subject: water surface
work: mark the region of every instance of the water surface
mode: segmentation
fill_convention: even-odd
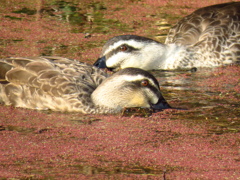
[[[127,117],[122,114],[114,115],[85,115],[77,113],[70,113],[30,110],[19,108],[0,106],[0,179],[236,179],[240,177],[239,161],[240,131],[240,109],[239,105],[240,91],[240,69],[239,65],[207,69],[198,69],[197,72],[185,71],[166,72],[158,71],[152,72],[160,82],[161,89],[165,98],[174,109],[170,109],[155,113],[144,111],[131,114]],[[116,0],[96,1],[89,3],[89,1],[62,1],[50,0],[45,2],[38,0],[0,1],[0,57],[54,55],[77,59],[83,62],[93,63],[97,59],[106,40],[114,36],[124,34],[134,34],[149,37],[164,42],[169,27],[182,17],[188,14],[197,8],[224,1],[166,1],[136,0],[122,1]]]

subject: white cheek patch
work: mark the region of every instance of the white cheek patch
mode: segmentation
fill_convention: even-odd
[[[106,64],[107,67],[115,67],[120,66],[120,65],[122,62],[123,61],[126,59],[127,59],[128,56],[129,55],[123,52],[119,52],[119,53],[113,55],[107,59]],[[121,61],[118,60],[122,59],[121,60]]]
[[[141,49],[144,45],[142,43],[135,40],[121,40],[108,47],[105,51],[104,53],[103,51],[103,56],[107,54],[113,50],[124,44],[126,44],[137,49]]]
[[[157,95],[151,91],[152,90],[147,89],[147,95],[148,93],[149,97],[153,97],[149,99],[151,99],[151,103],[154,104],[156,104],[158,102],[159,98],[160,97],[155,96]]]
[[[122,77],[120,77],[126,81],[132,82],[135,81],[140,81],[146,79],[149,81],[150,85],[156,88],[157,89],[159,89],[159,87],[155,84],[153,80],[145,77],[145,76],[138,74],[140,75],[133,76],[129,75],[125,75]],[[158,102],[159,98],[153,91],[147,88],[144,90],[147,91],[147,95],[148,97],[151,101],[151,103],[156,104]]]
[[[131,67],[140,68],[141,68],[141,64],[142,64],[139,58],[138,54],[134,54],[122,52],[118,52],[117,54],[114,54],[106,60],[106,66],[110,68],[118,68],[122,69]]]

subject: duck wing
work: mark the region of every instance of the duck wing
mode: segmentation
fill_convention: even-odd
[[[210,6],[198,9],[196,11],[180,20],[176,25],[172,27],[165,42],[167,44],[175,43],[174,44],[187,46],[191,49],[193,47],[195,52],[199,52],[199,54],[203,54],[207,59],[213,57],[216,59],[221,59],[220,63],[221,62],[225,63],[240,61],[240,2],[230,2],[232,3],[227,3]]]
[[[10,105],[35,109],[49,109],[59,111],[82,111],[92,105],[91,94],[107,75],[96,68],[86,64],[64,58],[56,57],[39,57],[35,58],[8,58],[0,61],[0,102]]]
[[[215,36],[219,36],[224,33],[224,32],[218,32],[225,30],[225,35],[228,29],[234,29],[235,31],[239,31],[239,27],[235,29],[234,24],[239,24],[240,18],[240,2],[235,2],[229,3],[219,4],[215,5],[201,8],[195,11],[191,14],[187,16],[182,19],[175,25],[170,29],[168,36],[165,42],[167,44],[173,43],[183,45],[188,45],[196,43],[200,41],[204,36],[210,37],[210,35]]]

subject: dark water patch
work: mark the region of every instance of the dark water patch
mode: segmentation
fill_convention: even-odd
[[[207,99],[204,93],[203,95],[196,93],[197,98],[183,98],[179,97],[184,102],[180,102],[178,106],[182,106],[187,108],[189,110],[185,112],[179,112],[177,116],[178,119],[181,119],[188,122],[189,123],[206,124],[206,128],[209,133],[221,134],[226,133],[235,133],[240,132],[240,122],[239,118],[240,116],[238,104],[234,103],[229,104],[227,100]],[[180,95],[180,93],[177,94]]]
[[[75,117],[70,117],[72,118],[68,119],[74,123],[79,124],[90,125],[96,122],[103,121],[100,119],[87,116],[80,116],[82,117],[78,116],[73,116]]]
[[[11,43],[11,42],[15,43],[22,42],[25,40],[21,38],[17,38],[15,39],[0,39],[0,45],[5,45],[7,43]]]
[[[12,39],[13,42],[20,42],[24,41],[24,39]]]
[[[215,134],[220,135],[226,133],[239,133],[240,131],[240,124],[239,122],[235,122],[231,123],[222,121],[220,119],[220,122],[216,121],[213,124],[214,127],[208,129],[209,133],[211,134]]]
[[[86,19],[86,18],[83,13],[82,15],[79,11],[82,9],[78,7],[77,4],[73,3],[74,2],[60,1],[56,1],[49,5],[51,6],[48,7],[52,8],[53,14],[51,15],[54,15],[58,17],[62,20],[64,20],[70,23],[70,24],[81,25],[85,23]]]
[[[41,9],[41,13],[50,16],[56,17],[60,20],[68,22],[72,27],[71,32],[74,33],[107,33],[111,32],[115,28],[127,31],[129,31],[129,27],[126,25],[121,23],[117,20],[109,19],[104,18],[105,12],[107,9],[102,2],[97,2],[85,3],[81,4],[81,6],[77,3],[66,1],[54,1],[51,3],[47,4]]]
[[[50,130],[52,129],[47,128],[39,129],[37,130],[36,128],[24,127],[19,126],[7,125],[1,125],[0,127],[0,131],[13,131],[18,132],[25,135],[25,134],[29,134],[34,133],[41,134]]]
[[[78,173],[86,175],[91,175],[104,174],[108,175],[121,174],[125,174],[132,175],[130,174],[147,175],[151,175],[161,177],[167,176],[167,174],[171,172],[176,171],[183,169],[183,168],[176,166],[168,166],[156,168],[157,167],[153,167],[135,166],[121,166],[119,162],[119,165],[117,165],[108,166],[108,168],[103,168],[86,165],[74,165],[67,167],[69,168],[73,171],[75,171]],[[117,163],[115,162],[103,162],[106,163],[110,163],[108,164]]]
[[[3,16],[6,18],[8,18],[12,20],[21,20],[23,19],[18,17],[7,15]]]
[[[122,111],[121,116],[126,117],[150,117],[154,111],[152,109],[146,108],[126,108]]]
[[[25,40],[21,38],[14,38],[12,39],[0,39],[0,50],[3,56],[4,52],[3,54],[5,48],[10,45],[21,43]]]
[[[0,131],[14,131],[18,132],[23,133],[25,134],[34,132],[36,129],[34,128],[23,127],[19,126],[8,125],[6,126],[0,126]]]
[[[25,7],[19,10],[13,11],[12,10],[13,13],[20,14],[34,15],[38,12],[35,10],[29,9]]]
[[[54,54],[57,55],[65,54],[70,50],[71,46],[63,45],[58,45],[54,46],[46,46],[42,49],[41,50],[41,56],[50,56]]]
[[[120,23],[117,19],[108,19],[104,18],[105,12],[107,9],[102,2],[93,2],[87,3],[85,2],[81,4],[73,1],[66,1],[63,0],[59,1],[45,2],[38,11],[34,9],[30,9],[25,7],[18,10],[13,11],[13,13],[18,14],[24,14],[30,16],[34,15],[39,13],[41,17],[54,17],[61,21],[65,21],[69,23],[72,27],[71,28],[71,33],[108,33],[112,31],[112,29],[118,29],[126,32],[131,31],[128,25]],[[9,15],[4,16],[13,20],[21,20],[22,18],[17,17]]]
[[[69,53],[71,54],[78,53],[80,56],[81,52],[81,45],[70,45],[70,46],[62,44],[55,44],[57,45],[50,46],[46,46],[41,49],[40,50],[40,55],[43,56],[52,56],[50,55],[62,56],[64,54],[69,54]]]

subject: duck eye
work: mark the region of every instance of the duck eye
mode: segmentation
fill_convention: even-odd
[[[148,86],[149,85],[149,81],[147,80],[143,80],[142,82],[141,80],[141,85],[144,86]]]
[[[120,51],[126,51],[128,49],[126,45],[122,45],[121,47],[120,45]]]

